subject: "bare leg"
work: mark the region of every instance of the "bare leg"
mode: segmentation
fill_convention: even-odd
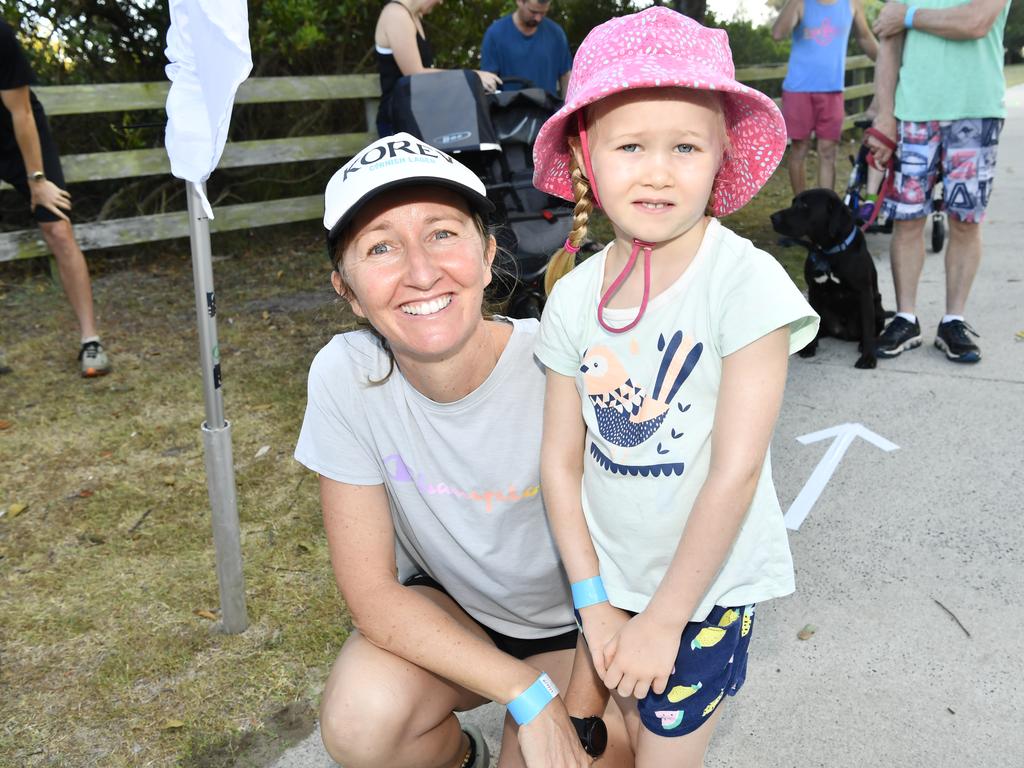
[[[916,314],[916,303],[917,289],[925,258],[925,252],[923,236],[924,226],[929,217],[925,216],[917,219],[895,221],[890,254],[897,301],[897,311]]]
[[[805,165],[810,143],[810,139],[792,139],[789,149],[789,155],[788,168],[790,180],[794,196],[806,189],[806,169]]]
[[[661,768],[666,765],[675,768],[703,768],[704,758],[710,741],[723,710],[721,703],[698,729],[684,736],[674,737],[661,736],[641,728],[639,735],[636,768]]]
[[[97,335],[94,316],[93,300],[87,264],[84,256],[75,238],[71,225],[66,221],[39,222],[40,232],[57,261],[60,277],[64,290],[77,318],[82,339]]]
[[[323,741],[332,758],[347,768],[449,768],[460,765],[468,747],[468,739],[462,732],[454,711],[470,709],[485,703],[482,697],[373,645],[354,631],[343,647],[328,678],[321,704],[320,718]],[[449,598],[437,590],[412,586],[446,609],[458,620],[484,637],[485,633]]]
[[[817,146],[819,158],[818,177],[818,187],[828,189],[834,189],[838,147],[838,142],[824,139],[818,139]]]
[[[946,286],[946,314],[963,315],[967,299],[980,263],[982,251],[981,225],[977,223],[968,223],[959,221],[954,216],[949,216],[950,239],[945,256]]]

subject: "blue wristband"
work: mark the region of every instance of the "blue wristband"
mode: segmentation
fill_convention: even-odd
[[[557,688],[547,673],[541,673],[537,680],[523,692],[509,702],[507,706],[508,711],[520,727],[526,725],[539,714],[548,703],[557,697],[559,693]]]
[[[904,25],[906,29],[913,29],[913,21],[917,8],[916,6],[909,6],[906,12],[904,21]]]
[[[600,575],[591,578],[576,582],[571,585],[571,589],[574,608],[577,610],[602,602],[609,601]]]

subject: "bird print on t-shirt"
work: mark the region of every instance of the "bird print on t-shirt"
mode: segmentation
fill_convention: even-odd
[[[587,350],[580,368],[586,392],[594,410],[600,434],[609,443],[623,447],[634,447],[645,441],[660,427],[668,412],[673,399],[699,359],[704,346],[677,330],[667,343],[663,335],[658,338],[658,348],[662,353],[662,359],[654,385],[650,392],[633,382],[625,367],[611,349],[603,346],[593,347]]]

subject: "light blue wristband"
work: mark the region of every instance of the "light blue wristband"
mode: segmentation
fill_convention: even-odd
[[[508,703],[507,709],[518,725],[523,726],[533,720],[544,708],[547,704],[559,695],[559,691],[547,673],[541,673],[537,680],[519,695]]]
[[[574,608],[579,610],[601,602],[607,602],[608,598],[600,576],[596,576],[571,584],[571,589]]]
[[[906,12],[904,21],[904,25],[906,29],[913,29],[913,21],[917,8],[916,6],[909,6]]]

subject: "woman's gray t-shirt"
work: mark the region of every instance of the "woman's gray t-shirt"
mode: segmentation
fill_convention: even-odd
[[[512,320],[513,332],[491,375],[471,394],[453,403],[436,403],[413,388],[397,368],[383,384],[371,385],[387,373],[390,361],[376,340],[366,330],[336,335],[316,356],[309,371],[307,408],[294,457],[307,468],[336,481],[356,485],[384,484],[389,495],[401,579],[418,570],[436,579],[473,618],[492,629],[514,638],[535,639],[558,635],[575,627],[568,584],[549,528],[540,493],[540,452],[545,374],[532,355],[539,323],[533,320]]]

